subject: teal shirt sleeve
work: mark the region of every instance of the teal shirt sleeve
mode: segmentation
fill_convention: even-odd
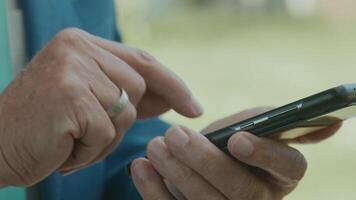
[[[12,70],[11,65],[9,48],[8,39],[6,15],[5,0],[0,0],[0,93],[5,89],[10,82],[12,78]],[[25,192],[23,188],[9,187],[8,188],[0,189],[0,200],[24,200],[25,198]]]

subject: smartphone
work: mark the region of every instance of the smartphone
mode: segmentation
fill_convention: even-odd
[[[211,142],[221,149],[225,149],[228,141],[231,136],[237,132],[242,131],[246,131],[260,137],[270,137],[283,140],[284,139],[293,139],[319,130],[335,124],[352,117],[356,116],[356,84],[345,84],[316,94],[275,109],[245,120],[236,123],[205,135]]]
[[[214,131],[205,135],[208,139],[220,149],[227,153],[228,153],[227,144],[230,137],[234,134],[241,131],[246,131],[260,137],[269,137],[281,140],[292,139],[305,135],[341,122],[352,117],[356,116],[356,84],[345,84],[313,95],[283,106],[261,114]],[[130,163],[126,169],[129,175],[130,173]]]

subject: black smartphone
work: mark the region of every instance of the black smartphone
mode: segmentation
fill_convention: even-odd
[[[227,153],[227,142],[232,135],[240,131],[246,131],[260,137],[272,137],[278,139],[291,139],[299,137],[330,126],[352,117],[356,116],[356,84],[345,84],[316,94],[275,109],[236,123],[204,135],[220,149]],[[129,168],[129,164],[127,169],[129,174]]]
[[[352,117],[356,115],[356,84],[345,84],[302,99],[286,105],[245,120],[236,123],[205,135],[210,141],[221,149],[226,148],[228,140],[234,133],[241,131],[246,131],[260,137],[274,137],[278,139],[292,139],[327,127]]]

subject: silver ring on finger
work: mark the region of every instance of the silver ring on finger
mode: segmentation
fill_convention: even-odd
[[[110,118],[114,118],[118,116],[124,109],[128,104],[129,103],[129,99],[127,94],[125,90],[123,89],[121,89],[121,94],[120,96],[114,104],[114,105],[110,107],[107,111]]]

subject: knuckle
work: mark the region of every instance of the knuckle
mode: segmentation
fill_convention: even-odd
[[[53,83],[56,90],[55,94],[60,95],[65,99],[70,101],[74,103],[83,101],[82,94],[82,88],[80,83],[73,78],[71,77],[73,76],[67,73],[63,73],[65,74],[60,74],[54,77],[53,76],[52,83]]]
[[[63,36],[58,36],[52,40],[33,60],[38,64],[43,64],[44,62],[47,66],[50,62],[51,63],[50,67],[46,69],[62,69],[62,68],[75,65],[79,63],[78,61],[79,61],[76,51],[69,45],[67,45],[68,41],[63,39],[62,40]],[[75,41],[69,43],[72,45],[78,40],[76,39]]]
[[[55,38],[60,41],[67,42],[75,42],[82,37],[82,31],[80,29],[76,28],[67,28],[57,34]]]
[[[199,158],[198,158],[200,163],[204,163],[206,164],[202,165],[202,170],[206,172],[207,173],[220,173],[221,169],[219,167],[216,162],[212,161],[216,159],[213,158],[217,158],[218,154],[217,156],[216,153],[211,150],[207,148],[203,148],[200,155],[199,154]]]
[[[135,80],[132,80],[131,88],[130,91],[132,99],[136,100],[137,101],[142,98],[146,91],[146,83],[144,79],[142,77],[138,76],[137,77]]]
[[[52,79],[53,83],[58,87],[56,88],[60,90],[58,91],[70,91],[73,87],[75,84],[70,80],[68,75],[67,74],[67,73],[60,74],[58,73],[57,75],[53,77],[55,79]]]
[[[191,181],[189,180],[192,180],[194,176],[194,173],[192,169],[186,166],[183,166],[180,168],[180,172],[178,177],[177,178],[181,180],[182,183],[189,182]]]
[[[75,55],[71,54],[68,52],[63,52],[56,55],[55,60],[55,65],[53,65],[53,72],[52,76],[54,76],[58,78],[63,78],[64,76],[68,76],[73,73],[75,73],[75,68],[76,66],[80,66],[80,63],[78,59]]]
[[[48,46],[48,50],[49,49],[54,52],[59,52],[62,54],[68,52],[70,48],[80,47],[87,47],[87,41],[85,38],[85,32],[77,28],[67,28],[57,34]]]
[[[211,158],[211,156],[209,152],[204,150],[200,153],[202,153],[200,159],[201,162],[204,163],[209,163]],[[207,171],[214,171],[215,168],[214,165],[206,165],[205,167]]]
[[[78,58],[73,54],[67,51],[63,52],[62,51],[58,57],[58,62],[56,66],[57,66],[61,69],[66,70],[70,69],[70,67],[72,67],[78,64]]]
[[[74,39],[70,43],[68,38],[62,39],[65,37],[63,36],[56,36],[44,49],[39,55],[43,55],[40,57],[42,58],[42,62],[46,62],[50,61],[52,63],[51,68],[56,67],[62,69],[60,68],[76,65],[80,63],[79,61],[79,57],[77,51],[73,48],[73,44],[79,41],[77,40],[79,39]]]
[[[148,65],[153,65],[157,64],[157,61],[152,55],[145,51],[141,49],[133,49],[133,55],[135,59],[136,60],[143,64]]]
[[[97,134],[100,135],[100,141],[101,139],[100,143],[106,145],[111,144],[114,140],[116,136],[116,133],[114,129],[105,127],[102,127],[102,130],[104,130],[102,134]]]

